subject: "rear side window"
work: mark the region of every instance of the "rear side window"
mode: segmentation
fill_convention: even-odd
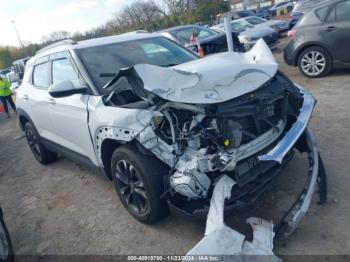
[[[324,7],[316,10],[315,13],[319,20],[323,22],[326,18],[329,12],[330,7],[328,6],[326,7]]]
[[[350,20],[350,1],[345,1],[343,2],[337,3],[335,8],[336,12],[336,20],[339,21],[343,21]]]
[[[56,84],[63,81],[68,80],[72,81],[75,87],[79,87],[80,86],[79,82],[79,78],[78,75],[74,69],[68,58],[60,58],[62,59],[53,60],[52,63],[52,78],[53,84]]]
[[[49,64],[48,62],[44,62],[46,63],[39,64],[34,67],[33,74],[33,85],[43,88],[48,88],[50,84],[49,73]]]

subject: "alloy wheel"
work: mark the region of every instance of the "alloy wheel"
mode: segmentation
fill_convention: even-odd
[[[301,60],[301,67],[305,74],[312,76],[316,76],[322,74],[326,67],[326,59],[324,55],[320,52],[316,51],[311,51],[309,52],[304,54],[304,55]]]
[[[36,134],[35,134],[31,128],[29,128],[25,131],[28,142],[29,145],[32,151],[36,156],[40,158],[41,154],[40,149],[40,147],[38,143],[38,138]]]
[[[120,191],[121,195],[125,201],[125,202],[132,212],[138,215],[144,214],[147,210],[149,199],[144,183],[139,175],[133,165],[125,160],[119,160],[116,164],[116,171],[115,175]]]

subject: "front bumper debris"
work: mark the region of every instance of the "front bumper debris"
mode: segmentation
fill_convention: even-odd
[[[283,239],[289,236],[295,229],[308,210],[317,184],[318,182],[321,203],[325,203],[327,199],[327,186],[326,175],[321,158],[320,158],[312,132],[307,127],[311,117],[316,101],[310,93],[299,87],[303,94],[304,100],[300,113],[296,121],[280,141],[267,153],[258,157],[259,163],[268,163],[273,166],[266,173],[262,173],[257,180],[264,180],[260,187],[253,188],[254,194],[247,191],[246,195],[250,195],[245,204],[239,197],[235,198],[235,190],[240,182],[235,181],[238,185],[232,189],[223,206],[223,210],[225,210],[226,215],[237,211],[256,202],[265,191],[270,188],[274,179],[280,172],[292,157],[294,148],[308,155],[309,167],[309,171],[306,184],[301,193],[296,201],[275,228],[276,239]],[[208,207],[198,208],[192,212],[188,212],[168,201],[171,211],[183,215],[201,218],[208,214]],[[239,187],[240,196],[245,187]],[[212,201],[209,208],[208,222],[210,219],[210,213]]]
[[[307,149],[309,164],[309,171],[307,183],[299,196],[297,200],[290,209],[277,226],[275,230],[277,239],[284,239],[288,237],[296,228],[302,219],[309,209],[312,199],[317,184],[318,182],[319,189],[320,203],[322,204],[327,201],[327,185],[326,176],[322,161],[317,150],[315,140],[313,134],[308,128],[304,133],[304,137]]]
[[[251,217],[246,221],[252,226],[253,232],[253,240],[252,242],[245,240],[245,236],[224,224],[224,207],[225,199],[229,199],[233,185],[236,183],[229,177],[224,174],[219,180],[215,186],[211,200],[209,210],[204,238],[194,247],[186,255],[193,256],[211,255],[220,256],[233,256],[237,259],[238,256],[249,255],[265,255],[269,256],[269,261],[281,261],[273,253],[273,243],[274,235],[272,223],[258,218]],[[228,261],[232,261],[228,257]]]

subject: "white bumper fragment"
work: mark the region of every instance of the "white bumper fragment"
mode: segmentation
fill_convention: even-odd
[[[235,256],[234,260],[239,261],[245,255],[266,255],[267,261],[281,261],[273,253],[273,242],[274,236],[273,227],[273,223],[254,217],[248,219],[247,222],[253,227],[253,241],[251,242],[245,240],[245,236],[224,224],[224,205],[225,199],[229,198],[231,194],[231,190],[235,183],[230,177],[225,175],[219,179],[219,180],[215,186],[211,200],[210,207],[207,219],[206,229],[204,238],[186,254],[189,256],[200,256],[204,255],[225,256],[229,256],[227,261],[231,261],[234,259],[230,256]]]

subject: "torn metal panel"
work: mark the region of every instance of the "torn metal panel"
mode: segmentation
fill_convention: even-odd
[[[122,142],[124,143],[132,141],[141,132],[148,126],[152,125],[152,120],[156,117],[160,117],[164,116],[160,112],[156,111],[141,109],[135,109],[115,107],[105,107],[102,97],[91,97],[89,100],[89,125],[94,145],[94,149],[98,165],[103,166],[101,158],[101,145],[105,139],[110,139]]]
[[[145,64],[138,64],[133,67],[142,80],[146,90],[164,99],[174,102],[204,104],[209,104],[223,102],[242,95],[257,89],[269,80],[276,74],[278,66],[269,48],[263,40],[259,40],[255,46],[248,53],[222,53],[168,68]]]
[[[137,139],[145,148],[149,150],[164,162],[170,166],[173,166],[175,163],[175,155],[173,154],[174,148],[174,147],[168,144],[158,137],[155,133],[151,125],[149,125],[138,135]]]
[[[193,248],[186,255],[208,255],[229,256],[233,256],[239,261],[247,255],[268,255],[268,261],[281,261],[273,253],[273,240],[274,236],[273,227],[273,223],[257,218],[250,218],[246,221],[252,226],[253,232],[253,242],[246,241],[244,235],[226,226],[224,222],[224,211],[225,199],[228,199],[231,195],[232,187],[236,184],[229,176],[223,175],[217,182],[214,189],[213,195],[211,199],[209,212],[208,214],[205,234],[204,238]]]

